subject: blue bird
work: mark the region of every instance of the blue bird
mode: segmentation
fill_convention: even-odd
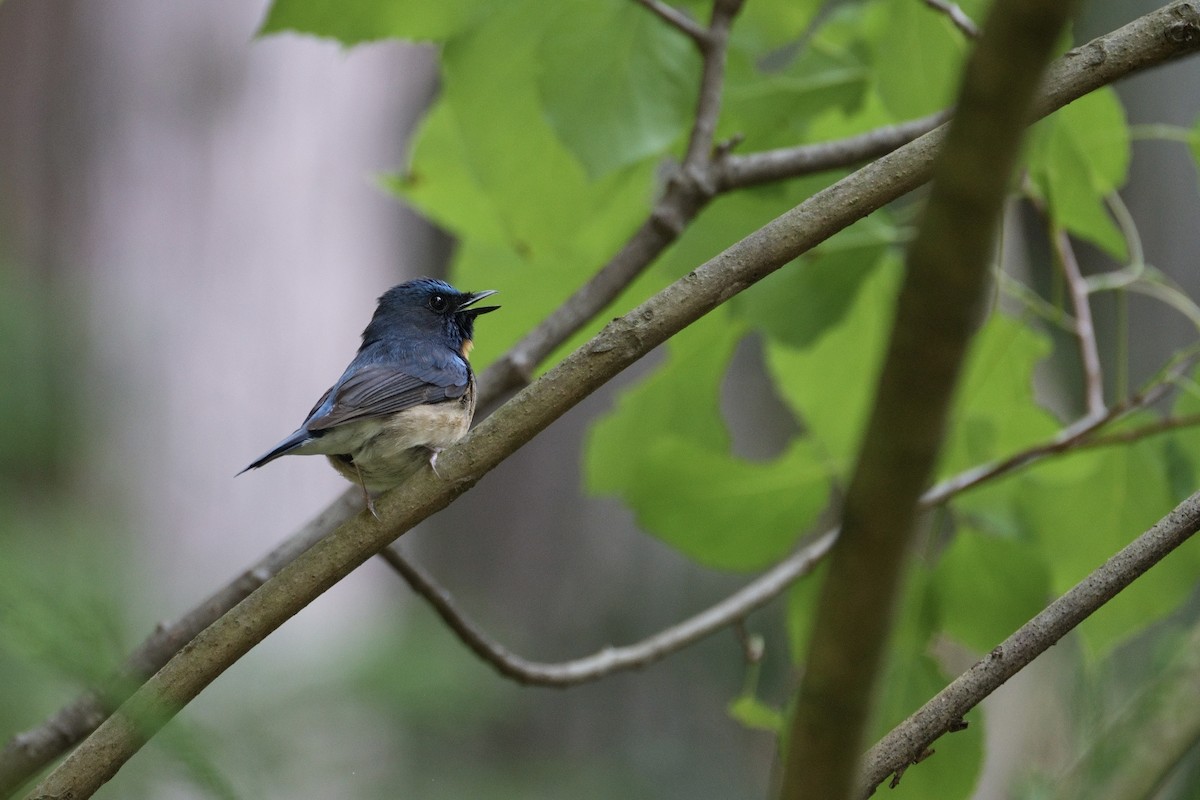
[[[282,455],[326,455],[334,468],[344,477],[362,487],[368,510],[375,514],[371,495],[399,485],[427,462],[436,471],[437,454],[466,434],[475,409],[475,379],[468,359],[473,343],[475,317],[496,310],[498,306],[475,307],[475,303],[496,291],[460,292],[442,281],[424,278],[396,285],[380,297],[376,311],[362,335],[362,345],[342,376],[321,398],[298,429],[237,474],[263,466]]]

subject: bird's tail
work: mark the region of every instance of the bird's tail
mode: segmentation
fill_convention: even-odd
[[[236,474],[240,475],[248,470],[259,468],[281,456],[286,455],[312,439],[311,434],[302,427]]]

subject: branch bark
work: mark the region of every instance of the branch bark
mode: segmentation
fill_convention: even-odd
[[[965,71],[957,109],[936,167],[931,193],[916,239],[908,251],[907,267],[876,398],[844,504],[841,536],[832,554],[818,604],[804,675],[792,714],[784,757],[781,798],[850,798],[858,773],[857,767],[909,546],[914,536],[920,501],[940,450],[962,364],[982,306],[997,231],[1022,132],[1055,41],[1070,19],[1072,3],[1040,0],[997,0]]]
[[[1197,11],[1193,3],[1177,2],[1143,17],[1118,30],[1066,55],[1048,79],[1038,113],[1042,115],[1120,77],[1196,51],[1198,43]],[[817,242],[926,180],[930,158],[941,136],[936,133],[855,174],[784,217],[792,223],[809,229],[788,237],[784,255]],[[92,729],[94,724],[75,724],[60,737],[45,727],[12,740],[0,754],[0,775],[10,783],[0,785],[0,793],[10,793],[29,776]],[[481,394],[492,401],[528,380],[527,371],[513,365],[532,367],[609,301],[580,305],[575,326],[565,333],[541,330],[517,346],[496,373],[490,369],[481,380]],[[261,637],[289,615],[277,609],[272,619],[258,621],[253,635]],[[189,692],[193,694],[224,667],[209,665],[210,676],[186,691],[176,691],[176,705],[181,705]],[[748,239],[717,259],[735,262],[747,258]],[[297,582],[295,570],[286,581],[275,583],[266,593],[273,596],[283,587],[293,587]],[[180,681],[179,668],[143,692],[151,692],[168,681]],[[603,334],[584,349],[608,347]],[[98,743],[93,743],[91,755],[83,754],[80,758],[95,759]],[[820,205],[830,194],[836,201],[826,209]],[[104,708],[97,704],[93,719],[104,717]],[[24,745],[35,738],[42,744],[31,749]],[[335,526],[329,521],[319,532],[325,534]],[[103,736],[110,741],[116,723]],[[861,154],[845,162],[851,164],[866,156]],[[774,227],[751,238],[773,234]],[[232,619],[244,620],[245,608]],[[398,518],[395,528],[398,532],[405,522]],[[681,296],[673,293],[667,297],[669,303]],[[59,775],[54,781],[67,781],[67,775]],[[327,514],[335,519],[334,504]],[[368,527],[358,522],[351,530]],[[449,453],[440,463],[450,463]],[[349,489],[343,499],[354,497]],[[96,786],[104,778],[93,778]],[[314,586],[306,591],[319,592]]]

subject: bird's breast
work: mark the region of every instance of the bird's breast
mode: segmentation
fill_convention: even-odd
[[[448,447],[463,437],[469,428],[473,412],[474,400],[472,391],[458,399],[413,407],[387,416],[360,420],[338,426],[340,437],[355,444],[342,455],[330,455],[330,461],[338,471],[350,480],[358,482],[360,473],[368,491],[380,491],[398,485],[428,463],[432,453]]]

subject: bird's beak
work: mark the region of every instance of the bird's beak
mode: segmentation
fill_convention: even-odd
[[[487,290],[479,292],[468,293],[466,300],[460,304],[459,309],[461,311],[467,309],[477,302],[498,293],[498,290]],[[499,306],[486,306],[477,308],[469,308],[469,312],[474,316],[494,311],[500,308]]]

